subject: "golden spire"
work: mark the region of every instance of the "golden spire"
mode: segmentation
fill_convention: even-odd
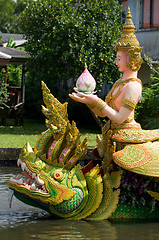
[[[128,12],[127,15],[126,20],[123,26],[123,34],[122,34],[120,39],[116,45],[116,47],[117,49],[122,47],[126,48],[135,47],[139,47],[139,43],[134,33],[135,27],[132,21],[132,17],[130,12],[130,8],[128,8]]]
[[[135,26],[134,25],[132,21],[132,18],[129,6],[128,8],[127,17],[125,23],[123,27],[123,31],[125,34],[134,33]]]

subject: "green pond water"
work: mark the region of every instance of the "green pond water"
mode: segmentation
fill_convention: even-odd
[[[145,240],[159,240],[159,222],[136,222],[138,221],[111,222],[106,220],[100,221],[83,221],[59,220],[55,220],[47,213],[41,210],[24,204],[18,200],[14,196],[11,209],[9,208],[8,195],[8,181],[10,177],[18,173],[19,169],[16,167],[0,167],[0,240],[53,240],[65,240],[72,239],[76,240],[80,239],[89,240]]]

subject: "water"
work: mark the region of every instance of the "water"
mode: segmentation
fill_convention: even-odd
[[[19,169],[15,167],[1,167],[0,170],[0,240],[64,240],[68,239],[79,240],[130,240],[138,239],[143,240],[159,240],[159,222],[112,222],[104,220],[105,221],[82,221],[60,220],[55,220],[51,218],[48,213],[33,207],[24,204],[18,200],[14,196],[11,209],[9,208],[8,197],[8,182],[9,178],[19,172]]]

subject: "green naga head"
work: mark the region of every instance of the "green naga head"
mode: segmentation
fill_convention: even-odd
[[[79,131],[77,128],[75,122],[70,123],[68,120],[66,103],[62,104],[52,95],[46,86],[42,81],[43,99],[46,107],[42,107],[42,111],[46,117],[47,130],[41,134],[33,150],[27,142],[21,151],[17,164],[22,170],[22,174],[11,178],[9,182],[9,187],[11,194],[9,199],[12,199],[13,194],[20,200],[27,204],[43,209],[55,216],[63,218],[78,219],[106,219],[116,207],[118,202],[119,189],[114,191],[119,186],[121,173],[109,174],[102,177],[100,173],[100,169],[97,164],[94,168],[91,161],[87,166],[83,168],[77,162],[87,153],[87,138],[81,144]]]
[[[84,195],[88,194],[86,186],[86,182],[83,175],[79,165],[71,170],[67,170],[66,168],[58,167],[49,164],[40,159],[34,152],[27,142],[21,151],[19,158],[17,163],[20,168],[21,166],[22,174],[11,178],[9,182],[9,188],[14,190],[14,194],[17,198],[26,203],[33,206],[38,207],[58,216],[64,215],[65,213],[66,217],[73,215],[77,208],[84,207],[84,204],[86,196]]]

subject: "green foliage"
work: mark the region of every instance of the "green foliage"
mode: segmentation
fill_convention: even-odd
[[[0,109],[3,109],[4,107],[8,107],[7,104],[6,104],[9,99],[9,93],[7,91],[7,85],[5,83],[5,71],[3,68],[0,72]]]
[[[7,44],[6,47],[13,48],[15,48],[16,44],[14,41],[14,37],[12,36],[11,35],[10,39],[9,39]]]
[[[77,1],[73,0],[38,0],[28,5],[21,15],[20,18],[20,25],[27,39],[26,50],[31,54],[32,58],[29,63],[28,67],[29,71],[29,79],[27,80],[28,94],[30,97],[38,101],[40,96],[35,94],[35,88],[36,92],[40,91],[40,81],[43,80],[55,95],[59,97],[64,92],[72,91],[72,89],[79,75],[83,72],[85,61],[87,64],[89,70],[95,78],[99,90],[104,80],[111,82],[117,79],[118,72],[115,63],[115,57],[114,46],[121,33],[121,12],[122,8],[117,0],[102,0],[104,1],[96,0],[95,1],[89,0],[85,1],[81,0]],[[67,84],[68,80],[71,80],[71,90],[69,88]]]
[[[3,67],[0,68],[0,107],[1,109],[5,107],[9,107],[8,104],[9,100],[9,96],[10,94],[14,95],[14,93],[10,93],[7,91],[7,87],[8,85],[13,86],[21,86],[21,80],[22,70],[22,66],[20,65],[17,66],[9,64],[7,67],[7,74]],[[13,48],[15,47],[15,43],[13,43],[14,38],[12,37],[8,40],[7,47]],[[5,78],[7,78],[7,80],[8,84],[5,84]],[[2,38],[3,37],[0,37],[0,42]]]
[[[16,15],[19,16],[22,11],[23,13],[23,11],[27,6],[29,4],[35,0],[16,0],[15,11]]]
[[[15,23],[12,29],[12,32],[17,33],[21,33],[21,31],[19,25],[19,16],[27,6],[29,4],[37,0],[16,0],[15,9],[15,14],[16,16]]]
[[[152,71],[151,78],[151,84],[150,86],[143,89],[142,99],[140,103],[137,108],[137,118],[142,124],[144,128],[159,128],[159,67],[155,68],[154,67],[152,64],[152,60],[151,60],[150,56],[145,56],[144,58],[150,67]]]
[[[22,65],[15,65],[9,64],[7,67],[7,80],[10,86],[19,86],[20,88],[21,84],[22,68]],[[11,35],[10,39],[9,39],[7,44],[6,47],[12,48],[16,48],[15,47],[14,37],[12,36]],[[0,39],[1,41],[2,36]]]
[[[7,72],[8,82],[10,86],[16,86],[21,87],[22,70],[22,65],[17,65],[19,66],[11,65],[11,64],[7,66]]]
[[[15,19],[14,8],[15,10],[15,2],[12,0],[1,0],[0,3],[0,8],[1,12],[0,17],[0,31],[5,33],[10,31],[12,27],[13,23]]]
[[[15,0],[17,1],[11,0],[0,0],[0,8],[1,12],[0,17],[0,31],[4,33],[20,33],[20,30],[18,26],[18,18],[20,13],[26,8],[27,4],[35,0]]]

